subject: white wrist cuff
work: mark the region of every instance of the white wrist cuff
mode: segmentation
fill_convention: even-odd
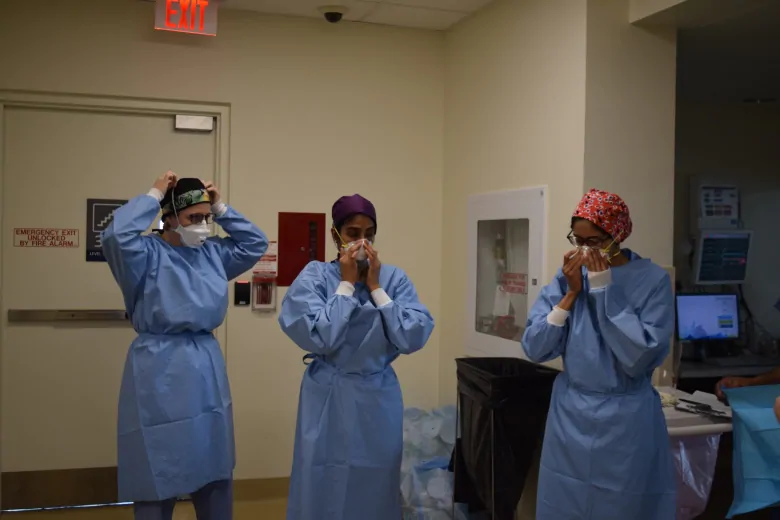
[[[569,316],[570,312],[555,306],[550,312],[547,316],[547,320],[548,324],[558,327],[562,327],[565,325],[566,321]]]
[[[355,287],[352,283],[345,281],[341,281],[337,289],[335,294],[344,296],[348,297],[352,297],[355,291]]]
[[[371,292],[371,296],[377,308],[380,308],[385,306],[392,302],[392,301],[383,288],[379,288]]]
[[[602,289],[611,284],[612,278],[611,274],[611,270],[609,268],[604,271],[598,272],[592,272],[588,271],[587,275],[590,286],[590,290],[598,289]]]
[[[154,198],[159,202],[164,198],[164,193],[158,189],[153,187],[148,193],[148,195]]]
[[[213,204],[211,209],[213,214],[219,217],[223,216],[226,212],[227,212],[228,208],[226,204],[222,202],[217,202],[219,203]]]

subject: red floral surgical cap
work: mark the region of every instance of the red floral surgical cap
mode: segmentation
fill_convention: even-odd
[[[605,231],[618,243],[624,242],[630,235],[632,231],[632,223],[628,207],[618,195],[592,188],[582,199],[572,216],[586,219]]]

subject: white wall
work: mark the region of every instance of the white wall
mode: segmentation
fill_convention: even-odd
[[[672,266],[674,223],[674,159],[676,51],[676,35],[674,29],[655,32],[627,24],[629,6],[627,0],[588,0],[587,29],[587,58],[584,189],[599,188],[619,194],[629,206],[634,227],[633,233],[626,243],[627,247],[663,266]]]
[[[337,196],[359,192],[375,202],[381,226],[377,244],[385,262],[403,266],[415,283],[422,299],[436,317],[440,317],[443,113],[443,34],[361,24],[327,25],[318,20],[283,18],[232,11],[220,13],[219,36],[208,38],[154,32],[153,4],[131,0],[43,0],[36,2],[0,2],[0,89],[10,89],[212,102],[231,105],[229,202],[265,229],[271,239],[276,239],[278,211],[327,212]],[[303,371],[302,352],[282,335],[274,317],[253,316],[249,310],[231,308],[227,318],[228,366],[234,400],[238,457],[237,478],[289,476],[299,382]],[[436,333],[424,351],[396,363],[408,405],[435,406],[438,398],[438,337]],[[165,165],[148,173],[150,185]]]
[[[467,197],[471,194],[544,185],[549,185],[548,229],[550,234],[546,278],[553,276],[564,253],[571,212],[582,194],[585,117],[585,71],[586,3],[566,0],[498,0],[448,33],[446,55],[446,111],[443,198],[442,294],[440,388],[442,402],[455,402],[455,358],[463,355],[467,265],[466,220]]]
[[[767,105],[692,103],[679,103],[677,111],[675,225],[675,265],[680,280],[687,284],[692,273],[683,245],[690,237],[691,221],[695,222],[696,207],[692,195],[699,184],[720,183],[740,187],[743,226],[754,231],[754,237],[747,280],[744,286],[745,296],[758,322],[771,331],[776,337],[780,336],[780,316],[774,306],[780,296],[780,277],[776,273],[777,261],[780,257],[780,242],[778,238],[778,225],[780,218],[780,149],[777,145],[778,130],[780,126],[780,107]]]
[[[665,267],[672,263],[673,233],[674,132],[676,39],[673,32],[652,33],[629,24],[629,0],[595,0],[572,2],[565,0],[499,0],[449,33],[447,43],[444,186],[444,224],[440,382],[441,401],[454,400],[455,374],[453,359],[464,354],[462,322],[466,277],[465,210],[467,197],[475,193],[543,185],[549,185],[547,266],[544,284],[555,274],[569,245],[566,240],[572,213],[585,190],[594,187],[617,192],[627,200],[635,223],[635,233],[626,244]]]

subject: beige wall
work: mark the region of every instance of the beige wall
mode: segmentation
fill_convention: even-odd
[[[687,0],[629,0],[629,19],[632,23],[637,22],[656,14],[677,6],[685,2]]]
[[[466,201],[469,194],[539,185],[549,185],[547,279],[553,275],[568,244],[564,240],[572,210],[590,181],[625,194],[639,223],[631,245],[663,264],[672,247],[663,218],[656,237],[646,223],[655,206],[671,202],[666,176],[668,136],[655,135],[668,131],[668,74],[674,46],[627,27],[627,5],[563,0],[499,0],[445,34],[357,24],[327,25],[317,20],[297,20],[226,11],[221,16],[219,37],[212,39],[157,33],[152,30],[152,5],[128,0],[108,3],[102,0],[43,0],[33,4],[0,3],[0,49],[14,49],[0,53],[0,88],[230,103],[232,114],[229,200],[276,238],[277,211],[326,211],[337,196],[358,191],[375,201],[383,223],[379,239],[385,261],[405,267],[438,320],[436,333],[426,350],[397,364],[408,404],[429,407],[455,400],[454,358],[462,355],[466,267]],[[228,318],[228,366],[235,399],[240,478],[288,475],[302,354],[281,335],[275,320],[232,309]],[[660,181],[641,202],[633,185],[646,187],[656,174]],[[586,136],[589,132],[604,132],[606,137]],[[622,133],[638,135],[635,143]],[[645,80],[650,86],[635,93]]]
[[[465,204],[470,194],[547,184],[550,188],[546,280],[554,276],[569,245],[565,240],[572,211],[586,188],[595,187],[614,191],[627,198],[637,229],[627,245],[662,265],[671,266],[673,241],[675,52],[675,34],[653,34],[628,24],[629,0],[591,0],[582,3],[563,0],[500,0],[448,33],[446,79],[442,306],[439,390],[442,403],[455,400],[454,359],[464,353],[463,322],[466,279]]]
[[[455,398],[455,368],[453,359],[464,353],[463,322],[466,294],[466,200],[471,194],[541,185],[549,185],[548,229],[550,234],[546,278],[552,277],[565,251],[569,214],[582,193],[585,115],[585,69],[586,3],[566,0],[499,0],[451,31],[447,36],[445,134],[442,291],[440,389],[442,402],[453,402]]]
[[[42,0],[40,2],[0,2],[0,88],[224,103],[231,105],[229,201],[276,239],[278,211],[329,212],[331,203],[340,195],[358,192],[375,201],[381,222],[378,245],[385,261],[406,269],[435,317],[440,317],[440,294],[443,116],[443,34],[360,24],[325,25],[322,21],[274,17],[231,11],[221,12],[218,38],[202,38],[153,32],[153,4],[131,0]],[[235,405],[239,479],[289,475],[299,383],[303,371],[302,352],[283,336],[274,317],[260,317],[245,309],[230,309],[227,321],[228,367]],[[436,333],[424,351],[396,364],[408,405],[436,406],[439,338]],[[165,165],[148,173],[150,185]]]
[[[625,199],[631,211],[635,231],[625,245],[662,266],[672,266],[674,226],[674,171],[676,60],[676,33],[672,30],[656,33],[628,24],[628,0],[588,0],[587,31],[587,58],[584,189],[596,188],[615,192]]]

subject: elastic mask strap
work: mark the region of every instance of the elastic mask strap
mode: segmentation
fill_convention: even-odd
[[[350,245],[346,242],[344,240],[338,231],[335,227],[336,226],[332,226],[332,228],[336,233],[341,243],[341,249],[345,249]],[[359,240],[364,243],[364,245],[367,243],[371,243],[371,241],[367,239],[364,238]]]
[[[616,257],[620,254],[620,250],[619,250],[610,256],[609,254],[609,250],[616,242],[613,238],[613,240],[607,247],[603,249],[603,252],[608,254],[606,255],[608,255],[606,259],[609,263]]]
[[[343,249],[347,247],[348,245],[341,236],[337,229],[335,227],[333,224],[332,229],[336,232],[337,236],[341,242],[341,248]]]

